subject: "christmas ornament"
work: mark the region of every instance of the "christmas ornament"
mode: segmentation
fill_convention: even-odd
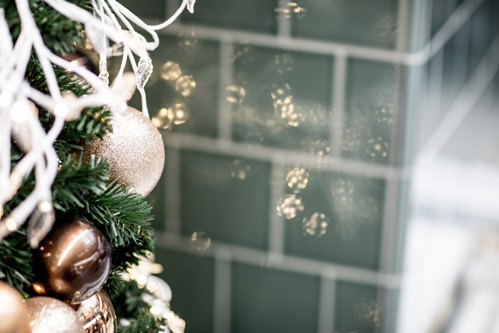
[[[58,221],[48,235],[44,238],[36,252],[35,261],[38,265],[35,270],[37,274],[33,287],[40,294],[47,294],[74,303],[79,302],[89,297],[98,291],[106,280],[110,269],[110,247],[102,234],[92,225],[77,218],[73,218],[65,221]]]
[[[112,132],[106,134],[102,140],[97,139],[92,143],[84,146],[84,152],[83,161],[89,161],[92,154],[98,157],[102,157],[109,161],[111,179],[119,178],[118,182],[124,186],[131,186],[131,190],[144,196],[150,193],[159,180],[164,166],[165,158],[165,150],[161,135],[151,121],[139,111],[129,106],[125,116],[116,115],[112,125]]]
[[[23,298],[18,291],[6,283],[0,281],[0,333],[26,333],[30,332],[29,327],[29,310],[25,303]]]
[[[78,317],[77,313],[67,304],[59,300],[49,297],[44,297],[40,296],[27,299],[26,302],[29,308],[30,321],[30,325],[32,329],[32,333],[85,333],[83,326]]]
[[[113,333],[117,331],[116,315],[111,301],[105,293],[101,291],[85,300],[74,307],[84,328],[87,333]]]

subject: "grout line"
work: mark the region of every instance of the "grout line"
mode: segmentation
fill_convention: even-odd
[[[416,158],[417,164],[426,163],[433,159],[445,145],[452,135],[457,129],[486,89],[499,69],[499,36],[498,34],[470,78],[457,97],[444,118],[425,145],[420,151]]]
[[[321,275],[321,281],[319,298],[318,321],[318,333],[333,333],[335,324],[335,307],[336,285],[336,278],[334,272],[331,274],[326,272]]]
[[[384,199],[383,218],[382,222],[381,245],[379,261],[381,271],[385,273],[392,273],[395,255],[395,251],[397,216],[397,208],[399,207],[398,186],[398,180],[390,180],[387,181]]]
[[[166,158],[166,178],[165,185],[166,207],[165,230],[170,233],[175,234],[180,234],[181,229],[180,214],[180,165],[180,150],[172,147],[167,147]]]
[[[270,258],[267,267],[280,270],[299,273],[307,275],[316,276],[321,275],[325,271],[330,272],[327,274],[335,274],[339,280],[344,280],[368,285],[381,286],[388,288],[398,288],[400,284],[400,276],[367,269],[348,266],[311,259],[287,255],[277,256],[269,256],[267,251],[222,243],[212,241],[210,248],[203,253],[204,256],[213,257],[217,251],[229,251],[231,254],[231,259],[243,263],[261,267],[262,263],[265,258]],[[159,248],[171,249],[187,253],[200,254],[193,249],[189,238],[164,232],[156,231],[157,245]]]
[[[343,172],[349,174],[361,175],[376,178],[400,179],[402,177],[406,177],[410,174],[409,170],[383,165],[371,164],[359,161],[336,158],[327,158],[305,153],[276,148],[266,147],[248,147],[246,144],[234,142],[225,142],[222,144],[216,139],[194,135],[173,133],[169,132],[164,138],[165,143],[167,147],[181,148],[186,149],[217,154],[236,156],[269,162],[287,164],[294,164],[305,167],[331,171]]]
[[[333,91],[332,102],[333,110],[331,120],[330,136],[332,152],[333,157],[341,158],[343,137],[345,106],[345,101],[347,74],[347,59],[345,55],[338,55],[335,59],[333,78]]]
[[[213,331],[219,333],[231,333],[231,282],[232,278],[231,273],[231,254],[225,249],[220,249],[214,253],[215,260],[214,293],[213,326]]]
[[[291,23],[292,21],[291,17],[286,17],[281,13],[276,13],[277,17],[277,36],[281,38],[290,38],[292,29]],[[280,0],[278,3],[279,8],[284,8],[288,5],[288,1],[286,0]]]
[[[471,16],[484,0],[469,0],[462,3],[454,12],[435,35],[420,51],[413,53],[396,51],[387,49],[359,46],[334,42],[313,40],[296,38],[283,38],[279,36],[233,30],[229,31],[225,29],[185,24],[180,23],[161,30],[160,34],[176,35],[181,29],[189,29],[195,32],[196,36],[206,39],[219,40],[228,34],[231,34],[233,40],[245,40],[252,44],[260,46],[275,48],[284,48],[288,50],[332,55],[336,56],[343,55],[350,57],[388,62],[394,62],[406,65],[417,65],[425,63],[439,51],[445,44]],[[403,38],[397,35],[397,47],[402,47],[403,43],[398,40]],[[404,32],[399,30],[399,35],[403,36]],[[403,8],[399,8],[399,16],[403,10]],[[401,2],[406,3],[408,0],[400,0]],[[409,5],[405,4],[400,7],[406,7]],[[283,27],[282,28],[285,33],[285,28]],[[407,26],[407,22],[403,23]],[[405,27],[402,30],[409,28]]]
[[[396,49],[399,53],[407,52],[408,48],[408,41],[410,37],[409,34],[409,0],[398,0],[397,26]]]
[[[224,40],[221,44],[220,55],[220,80],[218,104],[218,123],[219,139],[223,141],[230,141],[232,138],[232,106],[226,100],[226,88],[233,82],[233,69],[231,60],[232,50],[232,43]]]
[[[284,251],[284,246],[285,222],[282,217],[277,215],[275,209],[280,199],[284,194],[284,181],[285,177],[284,170],[284,165],[277,163],[273,163],[270,178],[270,196],[269,219],[269,249],[270,255],[282,255]]]
[[[422,63],[426,61],[425,54],[418,55],[414,54],[400,53],[392,50],[352,45],[335,42],[324,41],[296,38],[283,38],[279,36],[235,30],[230,30],[230,33],[234,40],[244,40],[253,45],[272,48],[279,48],[293,51],[315,53],[315,54],[338,55],[342,54],[362,59],[376,60],[387,62],[400,62],[409,64],[416,63]],[[176,26],[171,26],[166,29],[159,31],[160,34],[173,35],[177,34],[183,29],[193,30],[197,37],[212,40],[220,40],[220,36],[227,33],[226,29],[192,25],[188,24],[180,24]]]

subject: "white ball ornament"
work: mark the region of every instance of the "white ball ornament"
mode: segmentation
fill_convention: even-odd
[[[162,173],[165,161],[165,150],[163,141],[160,133],[150,120],[139,111],[129,106],[125,115],[115,115],[112,124],[112,132],[107,133],[102,139],[96,139],[90,144],[84,145],[84,153],[83,162],[89,161],[92,154],[98,157],[105,158],[110,164],[110,171],[111,181],[119,177],[118,183],[124,186],[130,186],[132,192],[138,193],[145,196],[151,192],[158,182]]]

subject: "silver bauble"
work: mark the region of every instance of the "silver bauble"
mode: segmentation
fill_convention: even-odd
[[[114,333],[117,331],[117,327],[115,311],[111,301],[105,293],[101,291],[75,306],[77,313],[84,328],[86,333]]]

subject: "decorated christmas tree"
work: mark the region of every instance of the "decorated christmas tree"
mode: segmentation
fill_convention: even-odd
[[[176,14],[161,25],[149,26],[115,0],[0,0],[0,315],[0,333],[45,332],[181,332],[186,324],[169,309],[171,292],[166,282],[152,275],[162,268],[153,263],[154,237],[151,225],[151,207],[145,199],[160,179],[165,159],[164,145],[160,134],[149,119],[144,87],[153,69],[149,55],[159,44],[156,31],[170,25],[186,7],[192,12],[195,0],[184,0]],[[136,88],[142,96],[142,112],[126,106]],[[109,58],[121,59],[118,71],[109,75]]]

